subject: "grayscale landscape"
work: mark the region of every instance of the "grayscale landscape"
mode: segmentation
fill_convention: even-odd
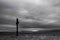
[[[60,0],[0,0],[0,40],[60,40]],[[18,32],[19,36],[17,38],[16,33],[16,18],[18,18],[19,24],[18,23],[18,28],[19,34]]]

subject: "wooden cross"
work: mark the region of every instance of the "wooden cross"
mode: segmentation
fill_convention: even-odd
[[[18,36],[18,25],[19,23],[18,18],[16,18],[16,36]]]

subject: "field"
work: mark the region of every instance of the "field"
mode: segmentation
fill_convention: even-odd
[[[49,31],[45,32],[47,31],[43,32],[42,31],[36,32],[21,32],[17,33],[20,35],[18,36],[16,36],[16,32],[0,32],[0,40],[60,40],[60,30],[52,30],[54,31]]]

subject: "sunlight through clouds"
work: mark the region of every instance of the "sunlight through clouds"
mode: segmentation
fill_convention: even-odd
[[[48,0],[23,0],[24,2],[31,3],[37,5],[41,5],[42,6],[43,5],[44,6],[49,4],[50,5],[47,1]]]

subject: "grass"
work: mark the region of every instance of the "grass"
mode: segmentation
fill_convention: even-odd
[[[33,32],[35,33],[31,32],[19,32],[19,36],[16,36],[16,32],[0,32],[0,40],[60,40],[60,31],[56,30],[58,31],[54,30],[56,31],[52,31],[42,32],[43,31],[39,32]]]

